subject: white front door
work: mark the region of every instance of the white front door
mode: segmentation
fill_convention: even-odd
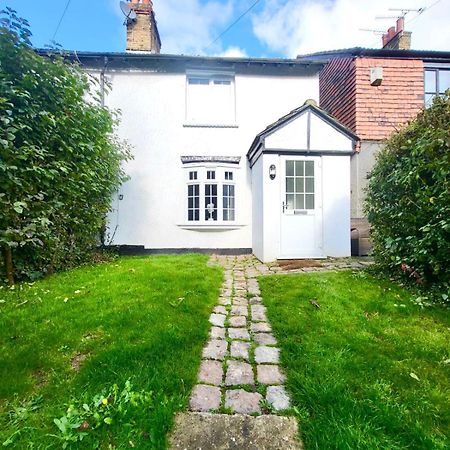
[[[309,258],[323,257],[322,205],[321,178],[322,173],[321,162],[321,157],[287,157],[281,157],[281,175],[280,180],[282,184],[281,191],[281,214],[280,259]]]

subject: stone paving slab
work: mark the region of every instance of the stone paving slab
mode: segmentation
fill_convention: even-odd
[[[242,316],[247,316],[248,314],[248,310],[247,306],[241,306],[235,305],[231,307],[231,315]]]
[[[227,366],[225,382],[225,386],[242,385],[254,385],[255,381],[254,379],[254,375],[252,366],[248,363],[239,361],[231,360],[227,360]]]
[[[276,339],[272,334],[268,333],[255,333],[254,335],[254,339],[257,344],[262,345],[276,345],[277,343]]]
[[[295,418],[272,415],[267,415],[256,417],[241,414],[233,415],[198,413],[181,413],[176,416],[174,431],[169,437],[169,448],[173,450],[291,450],[303,450],[303,445],[298,439],[298,426]]]
[[[231,327],[245,327],[246,325],[246,317],[244,316],[232,316],[231,318],[230,316],[229,322]]]
[[[250,343],[248,343],[240,341],[232,341],[231,344],[230,350],[230,354],[232,358],[241,358],[247,361],[249,360],[249,355]]]
[[[266,322],[257,322],[251,324],[251,330],[253,333],[264,332],[270,332],[272,331],[270,325]]]
[[[207,412],[211,410],[217,409],[220,407],[221,397],[221,392],[220,388],[211,386],[203,385],[198,384],[194,388],[190,400],[190,408],[192,411],[203,412]]]
[[[250,341],[250,335],[246,328],[242,327],[243,328],[230,328],[232,327],[228,328],[228,334],[229,338],[233,339],[237,339],[241,340]]]
[[[237,413],[244,414],[261,413],[261,409],[260,404],[263,398],[261,394],[257,393],[251,393],[246,391],[242,389],[238,389],[234,390],[227,390],[225,396],[225,407],[228,408]]]
[[[224,328],[213,326],[210,331],[210,335],[212,339],[225,339],[225,328]]]
[[[260,346],[255,349],[255,359],[256,363],[270,363],[275,364],[279,362],[279,352],[280,352],[278,348],[265,346]]]
[[[285,377],[278,365],[261,365],[263,364],[257,366],[257,381],[262,384],[268,384],[266,385],[275,384],[281,384],[285,382]]]
[[[272,407],[277,411],[287,410],[290,406],[290,400],[288,395],[284,386],[269,386],[267,389],[266,398],[267,402],[272,405]]]
[[[212,325],[220,327],[224,327],[224,323],[227,315],[212,313],[209,320]]]
[[[223,371],[222,362],[210,360],[203,360],[201,364],[198,376],[199,383],[213,384],[212,385],[220,386],[222,382],[223,376]]]
[[[220,360],[224,360],[227,353],[227,349],[228,343],[224,340],[212,339],[203,350],[203,357],[209,359]]]

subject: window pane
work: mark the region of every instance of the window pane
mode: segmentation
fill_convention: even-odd
[[[207,179],[215,179],[215,171],[207,171]]]
[[[296,161],[295,164],[295,175],[298,176],[303,176],[304,174],[304,161]]]
[[[231,85],[231,81],[229,80],[214,80],[214,84],[217,85]]]
[[[439,73],[439,93],[443,94],[448,89],[450,89],[450,70],[440,70]]]
[[[233,173],[229,171],[226,171],[225,174],[225,179],[228,180],[233,180]]]
[[[431,93],[436,92],[436,71],[432,70],[426,70],[425,73],[425,81],[424,79],[425,87],[425,92],[427,92]]]
[[[234,199],[235,201],[234,195],[235,189],[234,185],[223,185],[223,221],[229,221],[234,220]]]
[[[304,178],[296,178],[295,181],[295,191],[296,193],[300,193],[304,192]]]
[[[198,197],[199,189],[199,185],[197,184],[195,185],[188,185],[188,221],[199,220],[199,195]]]
[[[287,194],[286,197],[286,208],[289,209],[294,209],[294,195],[292,194]]]
[[[294,161],[286,161],[286,175],[289,176],[294,176]]]
[[[304,195],[302,194],[296,194],[295,197],[295,209],[304,209]]]
[[[307,194],[305,195],[306,199],[306,209],[314,209],[314,194]]]
[[[287,177],[286,180],[286,192],[293,193],[294,191],[294,178],[292,177]]]
[[[314,178],[305,178],[305,192],[309,193],[313,193],[314,191]]]
[[[217,185],[209,184],[205,184],[205,220],[213,221],[217,220]]]
[[[428,107],[432,105],[432,101],[435,96],[434,94],[425,94],[425,106]]]
[[[209,79],[207,78],[203,78],[192,77],[188,78],[188,83],[191,85],[209,85]]]
[[[306,161],[305,164],[305,175],[308,176],[314,176],[314,162],[312,161]]]

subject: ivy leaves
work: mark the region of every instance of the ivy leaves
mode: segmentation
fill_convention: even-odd
[[[111,195],[125,178],[120,163],[130,157],[127,146],[113,136],[118,119],[115,113],[88,99],[97,97],[99,93],[91,92],[94,85],[89,77],[75,65],[67,64],[61,56],[49,58],[37,55],[30,46],[28,24],[25,20],[18,17],[12,9],[8,8],[0,13],[0,101],[0,241],[5,257],[5,265],[10,273],[14,262],[16,277],[22,278],[31,273],[43,273],[76,265],[85,259],[89,251],[96,245],[109,208]],[[7,273],[11,283],[12,274]]]
[[[378,156],[376,165],[370,174],[367,192],[366,209],[372,228],[372,238],[374,245],[374,255],[378,264],[392,274],[400,274],[402,265],[408,265],[428,287],[438,287],[438,291],[445,293],[449,288],[448,281],[450,277],[450,254],[448,247],[450,234],[450,91],[441,97],[436,97],[431,107],[425,110],[411,123],[390,138]]]

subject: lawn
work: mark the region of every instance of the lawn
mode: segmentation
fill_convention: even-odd
[[[198,255],[121,258],[112,262],[65,272],[27,286],[10,290],[4,287],[0,291],[0,443],[9,448],[73,448],[154,448],[164,448],[174,414],[185,407],[198,370],[201,354],[209,329],[208,317],[217,299],[222,279],[221,268],[206,266],[207,257]]]
[[[282,362],[286,370],[294,408],[299,417],[302,438],[307,449],[450,449],[450,314],[448,309],[436,308],[422,309],[411,301],[412,297],[407,291],[388,282],[382,282],[362,272],[330,272],[266,277],[260,278],[263,299],[268,309],[268,315],[282,350]],[[309,302],[315,298],[320,309]]]

